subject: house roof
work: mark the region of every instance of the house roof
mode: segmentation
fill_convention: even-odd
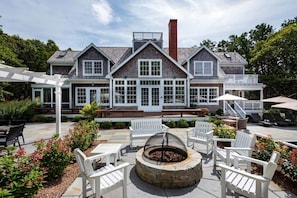
[[[145,49],[148,45],[152,45],[155,48],[167,58],[173,63],[180,69],[184,72],[191,78],[193,78],[193,76],[184,68],[177,62],[167,53],[163,50],[157,45],[153,42],[152,41],[148,41],[148,42],[141,46],[137,51],[132,54],[121,63],[113,67],[111,72],[105,77],[109,78],[110,77],[119,69],[126,63],[134,57],[140,52]]]
[[[121,64],[124,61],[130,56],[132,55],[132,47],[96,47],[97,49],[108,57],[115,63],[114,67]],[[212,52],[216,58],[217,57],[220,61],[220,65],[245,64],[243,65],[247,64],[247,62],[239,53],[235,52]],[[79,56],[79,54],[83,51],[69,51],[71,50],[65,52],[67,53],[63,56],[62,57],[64,51],[57,51],[49,58],[47,62],[51,64],[69,64],[73,65],[75,60],[75,57]],[[178,59],[177,61],[179,65],[181,65],[188,59],[202,49],[203,48],[199,48],[194,47],[190,48],[178,48]],[[162,51],[165,52],[169,57],[169,49],[165,47]],[[225,54],[227,54],[231,57],[229,58],[226,57]],[[207,48],[205,47],[205,49],[209,49]]]

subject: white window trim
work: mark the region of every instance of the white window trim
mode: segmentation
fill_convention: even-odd
[[[109,89],[109,87],[76,87],[75,90],[75,106],[84,106],[86,104],[90,103],[90,99],[89,96],[90,90],[92,90],[96,89],[97,91],[97,103],[99,100],[100,105],[107,106],[110,104],[108,103],[101,103],[100,98],[101,93],[101,89]],[[78,89],[85,89],[86,93],[86,103],[78,103]]]
[[[83,76],[103,76],[103,61],[101,60],[83,60]],[[92,64],[92,72],[91,74],[87,73],[85,73],[85,62],[91,62]],[[101,65],[101,73],[94,73],[95,65],[94,67],[95,63],[95,62],[99,62]]]
[[[186,90],[186,84],[186,80],[182,79],[173,79],[175,80],[169,79],[164,79],[163,84],[163,88],[168,87],[172,87],[173,89],[173,94],[172,92],[173,102],[171,103],[166,103],[164,102],[165,105],[168,106],[185,105],[186,103],[186,94],[185,96],[186,91],[184,93],[184,102],[176,102],[176,87],[184,87],[184,90]],[[165,86],[164,81],[168,81],[168,80],[173,82],[174,83],[170,85],[166,85]],[[176,81],[184,81],[184,85],[176,85]]]
[[[138,77],[162,77],[162,59],[138,59]],[[141,75],[140,72],[140,63],[141,61],[145,61],[149,62],[149,75]],[[150,64],[154,61],[156,61],[160,62],[160,75],[152,75],[152,65]]]
[[[213,76],[213,61],[194,61],[194,76]],[[202,63],[202,74],[196,74],[196,63]],[[211,73],[209,74],[205,74],[205,63],[209,63],[211,64],[210,68],[211,66]]]
[[[137,105],[137,82],[136,80],[136,84],[132,86],[127,84],[127,82],[132,80],[132,79],[118,79],[113,81],[113,93],[117,93],[116,92],[116,87],[124,87],[124,101],[125,102],[121,103],[116,102],[115,94],[114,94],[113,99],[113,103],[118,106],[125,106],[129,105],[129,106],[133,105]],[[130,87],[135,87],[136,89],[136,99],[135,103],[128,103],[127,89],[128,85]],[[124,81],[124,84],[122,85],[116,85],[117,80],[118,81]],[[134,80],[136,79],[133,79],[133,81]]]
[[[198,99],[197,103],[194,104],[198,105],[219,105],[219,101],[210,100],[209,97],[209,90],[211,89],[215,89],[218,91],[216,92],[219,93],[219,87],[190,87],[190,89],[196,89],[197,91],[197,95],[200,96],[200,89],[207,89],[207,102],[203,103],[200,103]],[[218,96],[217,97],[220,95],[218,94]]]

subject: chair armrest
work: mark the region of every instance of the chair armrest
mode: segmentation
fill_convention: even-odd
[[[131,131],[135,130],[130,126],[129,125],[129,130]]]
[[[214,141],[229,142],[231,142],[235,141],[235,139],[225,138],[213,138]]]
[[[234,150],[237,151],[235,150],[246,151],[253,151],[253,149],[252,148],[242,147],[224,147],[224,149],[229,150]]]
[[[245,156],[234,156],[234,160],[238,160],[239,158],[244,160],[247,161],[255,163],[259,165],[265,166],[269,163],[265,161],[264,161],[249,157]]]
[[[213,135],[214,130],[213,132],[213,130],[210,131],[205,134],[209,135]]]
[[[162,131],[168,132],[169,128],[169,127],[164,124],[162,124]]]
[[[101,153],[103,154],[98,154],[91,156],[87,157],[87,160],[93,161],[96,160],[106,157],[104,158],[110,158],[110,155],[113,153]]]
[[[240,169],[237,169],[233,167],[223,164],[218,164],[218,166],[225,170],[228,170],[242,175],[262,182],[269,182],[270,180],[263,177],[264,176],[256,175],[252,174]]]
[[[121,169],[127,168],[130,164],[127,162],[124,163],[119,165],[112,168],[108,170],[106,170],[99,172],[96,173],[94,174],[88,176],[92,178],[100,177],[104,175],[108,174]]]
[[[192,133],[193,135],[194,129],[195,128],[190,128],[186,130],[187,134],[187,136],[190,136]]]

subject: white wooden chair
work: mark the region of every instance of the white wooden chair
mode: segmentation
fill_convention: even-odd
[[[275,172],[280,155],[281,154],[277,152],[273,152],[269,162],[267,162],[247,157],[241,156],[235,156],[235,166],[231,167],[224,164],[218,165],[222,168],[221,175],[221,197],[224,198],[226,197],[226,189],[232,190],[236,193],[251,198],[268,198],[268,190],[269,184]],[[263,166],[263,175],[256,175],[246,171],[238,168],[238,161],[240,157],[242,161],[243,160],[247,160],[250,164],[252,162]]]
[[[256,140],[256,136],[251,134],[248,134],[243,132],[237,131],[237,133],[235,139],[215,138],[214,139],[214,152],[213,150],[214,156],[214,170],[216,167],[217,156],[222,161],[228,165],[229,165],[233,162],[234,158],[234,156],[244,156],[251,157],[252,153]],[[220,148],[216,145],[218,141],[223,142],[231,142],[231,147],[228,147]],[[250,169],[250,165],[248,165],[249,170]]]
[[[196,142],[197,143],[206,145],[206,155],[208,155],[212,153],[213,149],[213,123],[203,122],[196,121],[195,123],[195,127],[187,130],[187,146],[190,147],[190,146],[194,147]],[[192,141],[192,145],[190,144]]]
[[[87,185],[87,179],[91,187],[92,191],[95,195],[96,198],[100,198],[104,194],[115,189],[115,188],[122,187],[123,191],[123,198],[127,198],[127,168],[130,164],[126,162],[117,166],[113,166],[110,162],[110,154],[112,153],[107,153],[95,155],[90,157],[86,157],[84,153],[77,147],[74,151],[80,170],[82,178],[83,197],[86,197]],[[103,159],[104,157],[106,161],[106,165],[98,170],[94,170],[92,163],[96,160]]]

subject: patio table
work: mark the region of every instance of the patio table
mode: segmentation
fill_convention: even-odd
[[[91,156],[93,155],[105,153],[111,153],[111,157],[113,157],[115,166],[117,162],[121,157],[121,153],[120,152],[122,145],[122,144],[103,143],[101,143],[92,150],[90,154]]]

